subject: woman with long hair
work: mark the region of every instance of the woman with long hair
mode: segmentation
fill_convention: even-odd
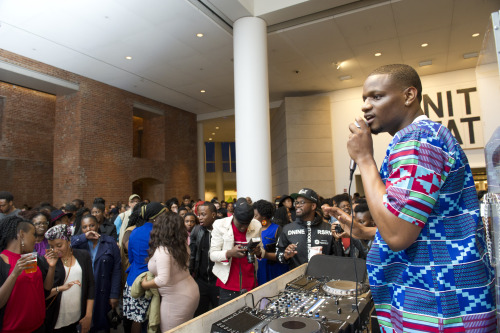
[[[197,284],[189,273],[188,265],[189,263],[189,248],[187,242],[187,231],[182,218],[177,214],[169,213],[157,218],[150,233],[148,270],[156,276],[153,280],[148,281],[144,279],[141,284],[144,289],[158,288],[161,296],[160,319],[160,323],[161,331],[164,332],[177,326],[192,318],[199,302],[199,289]]]
[[[126,244],[128,251],[128,256],[130,265],[127,271],[128,275],[123,293],[123,313],[126,318],[133,321],[131,328],[131,333],[138,333],[141,329],[141,324],[147,320],[147,311],[150,304],[151,300],[145,297],[135,298],[131,297],[131,288],[136,278],[142,273],[148,271],[147,262],[151,229],[153,229],[153,222],[166,212],[166,208],[160,202],[153,202],[140,207],[140,220],[143,224],[132,231]]]
[[[17,216],[11,216],[4,219],[0,225],[0,332],[45,332],[44,322],[45,318],[45,298],[50,292],[53,282],[57,259],[51,250],[46,255],[46,262],[49,266],[47,270],[41,268],[41,256],[31,256],[35,246],[35,228],[32,223]],[[36,261],[36,268],[28,268]]]
[[[47,299],[47,316],[46,325],[48,331],[67,333],[72,333],[77,332],[77,326],[80,325],[82,333],[86,333],[90,330],[91,324],[95,292],[91,258],[87,251],[78,249],[73,249],[70,247],[73,230],[65,224],[59,224],[49,229],[45,234],[50,246],[55,252],[59,259],[57,262],[54,283],[50,296]]]

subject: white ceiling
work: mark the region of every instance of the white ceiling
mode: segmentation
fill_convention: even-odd
[[[278,101],[287,96],[298,96],[359,86],[370,72],[379,65],[397,62],[414,66],[421,75],[425,75],[474,67],[478,58],[464,59],[462,54],[480,51],[490,13],[500,9],[500,0],[272,0],[45,0],[0,0],[0,48],[157,100],[200,115],[234,108],[232,46],[232,23],[240,17],[254,15],[263,18],[268,24],[268,40],[270,101]],[[419,67],[418,62],[432,60],[432,66]],[[346,64],[339,71],[332,63],[342,61]],[[340,81],[339,76],[352,75],[352,80]],[[480,33],[480,37],[472,38],[472,33]],[[204,34],[203,39],[195,36],[200,32]],[[420,47],[423,42],[430,44],[425,48]],[[381,52],[383,56],[375,57],[375,52]],[[133,60],[126,60],[125,56],[132,56]]]

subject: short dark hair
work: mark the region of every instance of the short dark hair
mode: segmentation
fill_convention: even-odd
[[[85,205],[85,204],[83,200],[79,199],[75,199],[73,200],[71,201],[73,202],[75,202],[79,205],[77,206],[84,207]]]
[[[354,211],[356,213],[363,213],[368,211],[369,213],[369,208],[367,203],[361,203],[355,206]]]
[[[7,200],[5,201],[9,202],[14,200],[14,198],[11,192],[5,191],[0,191],[0,200]]]
[[[390,64],[379,67],[372,72],[369,76],[382,74],[386,74],[390,76],[394,81],[398,85],[405,89],[412,87],[417,88],[417,98],[420,104],[422,97],[422,86],[420,78],[418,74],[414,68],[408,65],[404,64]]]
[[[105,212],[105,205],[103,203],[95,202],[94,203],[92,208],[96,208],[103,212]]]
[[[269,220],[271,220],[274,215],[275,209],[275,205],[270,202],[266,200],[259,200],[253,203],[253,209],[257,210],[258,213],[265,218]]]
[[[77,210],[77,209],[75,205],[71,203],[67,203],[65,206],[65,210],[67,211],[76,212]]]
[[[94,198],[93,204],[100,203],[104,205],[105,205],[105,199],[101,197],[98,197]]]
[[[198,206],[199,207],[201,206],[208,207],[209,210],[214,213],[217,213],[217,210],[215,206],[212,202],[205,201],[204,203]]]
[[[82,217],[81,221],[83,222],[83,220],[88,219],[92,219],[97,225],[99,224],[96,217],[93,215],[86,215]]]
[[[342,193],[337,195],[332,198],[334,202],[335,201],[338,207],[339,203],[340,205],[340,202],[345,201],[350,202],[350,199],[348,194],[346,193]]]

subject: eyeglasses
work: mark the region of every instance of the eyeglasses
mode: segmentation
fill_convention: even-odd
[[[44,225],[48,226],[49,224],[49,222],[36,222],[38,223],[34,223],[34,225],[35,227]]]
[[[306,204],[310,204],[312,202],[302,201],[295,201],[294,204],[295,207],[300,206],[302,206]]]

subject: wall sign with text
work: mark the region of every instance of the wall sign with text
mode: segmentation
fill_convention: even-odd
[[[441,123],[447,127],[455,137],[461,145],[463,149],[484,148],[483,129],[481,118],[481,112],[477,90],[475,84],[463,85],[444,88],[426,89],[423,94],[422,105],[425,114],[432,120]]]

